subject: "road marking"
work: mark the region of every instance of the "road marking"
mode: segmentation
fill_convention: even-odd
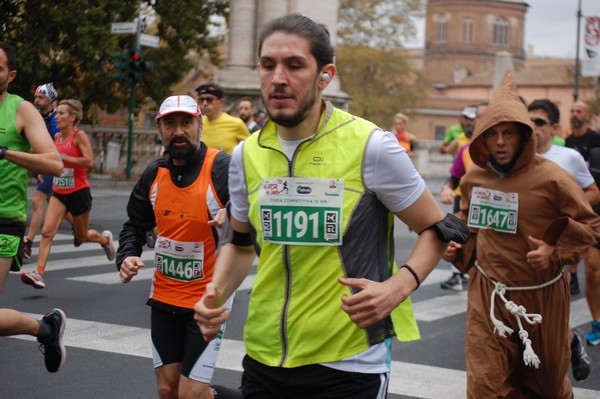
[[[53,244],[51,248],[50,256],[52,257],[53,254],[72,253],[86,253],[89,251],[96,250],[100,253],[104,252],[102,248],[99,243],[91,242],[82,243],[79,247],[75,247],[72,243],[72,236],[68,235],[60,234],[61,237],[57,238],[57,237],[53,240]],[[32,248],[32,256],[36,256],[39,255],[39,244]],[[116,249],[118,249],[118,241],[113,241]],[[63,240],[69,242],[68,244],[62,244]]]
[[[430,299],[413,302],[413,307],[416,319],[423,322],[431,322],[458,315],[466,312],[467,304],[467,287],[462,291],[440,290],[440,295]],[[110,262],[106,260],[105,256],[86,257],[51,261],[48,264],[48,271],[97,266],[103,266]],[[574,327],[588,323],[592,318],[585,298],[580,298],[571,302],[570,325]],[[121,284],[117,271],[111,268],[109,272],[68,277],[67,280],[99,284]],[[152,250],[146,250],[141,257],[146,264],[132,281],[140,281],[151,280],[155,271],[154,264],[154,254]],[[429,286],[436,285],[448,278],[448,270],[440,269],[434,269],[422,285]],[[251,290],[256,276],[252,274],[246,277],[237,291]]]
[[[47,264],[46,271],[49,272],[60,270],[82,268],[86,268],[100,266],[106,267],[106,270],[110,270],[110,273],[116,273],[116,267],[114,261],[109,261],[104,254],[103,256],[94,256],[65,259],[50,260]],[[141,259],[144,261],[153,261],[154,257],[152,253],[149,252],[142,254]],[[33,263],[24,266],[24,270],[33,269],[36,265]]]
[[[64,342],[67,347],[78,348],[146,358],[151,358],[150,329],[68,318],[64,336]],[[454,399],[464,398],[466,394],[466,372],[463,371],[396,361],[392,361],[392,368],[389,389],[389,393],[427,399],[436,399],[441,398]],[[217,368],[221,369],[242,372],[242,359],[245,353],[245,347],[243,341],[224,339],[220,351],[217,362]],[[599,391],[575,388],[574,392],[577,399],[589,399],[598,398]],[[20,335],[11,338],[35,341],[34,337]],[[43,316],[39,314],[27,314],[37,319]]]
[[[413,302],[413,309],[417,320],[429,322],[464,313],[466,312],[467,304],[467,290],[458,292],[455,291],[451,294],[442,295],[429,299],[417,302]]]

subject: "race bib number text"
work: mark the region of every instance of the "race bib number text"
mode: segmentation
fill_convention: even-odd
[[[155,268],[166,276],[173,279],[183,281],[190,281],[204,278],[204,252],[203,243],[174,241],[164,237],[158,236],[155,246]]]
[[[74,168],[64,168],[61,176],[57,177],[53,177],[53,185],[58,188],[75,188],[74,181]]]
[[[469,210],[468,225],[470,227],[486,229],[492,229],[496,231],[515,234],[517,229],[518,213],[518,193],[505,193],[500,191],[487,189],[478,187],[473,187],[471,201]]]
[[[341,232],[343,196],[343,182],[339,180],[296,178],[274,178],[272,179],[263,179],[263,184],[259,200],[263,239],[267,241],[285,244],[310,245],[340,245],[342,241]]]

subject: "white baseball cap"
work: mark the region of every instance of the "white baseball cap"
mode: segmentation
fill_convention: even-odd
[[[462,110],[461,115],[469,119],[476,119],[477,106],[467,106]]]
[[[189,114],[195,116],[201,115],[201,111],[197,103],[191,96],[187,95],[174,95],[166,98],[162,103],[156,118],[159,119],[169,114],[176,112],[181,112]]]

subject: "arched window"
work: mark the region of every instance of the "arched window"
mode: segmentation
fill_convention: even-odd
[[[437,31],[436,32],[436,42],[440,43],[444,43],[446,42],[447,34],[447,17],[443,16],[441,16],[438,20],[436,24]]]
[[[473,40],[473,19],[469,18],[465,18],[463,22],[463,42],[466,43],[471,43]]]
[[[501,17],[496,20],[494,24],[493,39],[493,43],[497,45],[508,46],[508,29],[509,25],[507,20]]]

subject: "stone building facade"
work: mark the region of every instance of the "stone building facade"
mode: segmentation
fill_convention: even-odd
[[[230,8],[227,62],[224,68],[218,70],[216,81],[224,87],[226,94],[226,109],[232,111],[241,97],[251,97],[260,108],[260,90],[257,66],[258,62],[258,38],[261,29],[269,20],[292,13],[300,13],[307,16],[326,27],[330,33],[331,41],[335,44],[338,8],[339,4],[338,0],[329,0],[325,1],[311,0],[230,0]],[[347,106],[349,99],[348,95],[341,90],[339,81],[336,76],[324,93],[326,97],[337,105],[343,107]]]
[[[474,74],[492,69],[495,63],[496,53],[501,51],[510,53],[516,68],[521,69],[525,57],[524,44],[525,16],[528,6],[524,1],[496,0],[429,0],[427,6],[425,40],[425,73],[436,87],[457,83]]]

